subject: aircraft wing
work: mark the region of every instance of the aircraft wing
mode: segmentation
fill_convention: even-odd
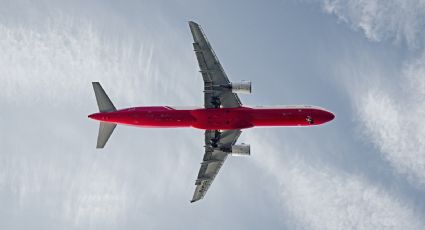
[[[191,202],[197,201],[203,198],[213,181],[227,157],[232,145],[234,145],[241,133],[241,130],[229,130],[221,132],[217,130],[205,130],[205,152],[198,175],[195,185],[197,185]]]
[[[227,89],[223,89],[221,86],[231,84],[219,61],[201,28],[197,23],[190,21],[189,24],[194,41],[193,45],[203,79],[204,83],[204,104],[205,108],[219,108],[220,106],[224,108],[232,108],[241,106],[241,102],[238,96]]]

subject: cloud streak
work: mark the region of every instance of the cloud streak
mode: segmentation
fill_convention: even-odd
[[[423,66],[425,66],[424,58],[423,57],[406,67],[399,89],[404,96],[399,97],[376,87],[367,88],[357,105],[360,117],[368,135],[385,155],[386,159],[400,172],[407,175],[412,183],[417,185],[424,189],[425,187],[425,130],[422,123],[425,112],[424,106],[425,102],[424,92],[422,88],[424,84],[423,74],[424,76]]]
[[[309,229],[420,229],[424,226],[417,214],[412,208],[385,189],[371,183],[363,177],[346,173],[326,164],[317,164],[302,158],[303,153],[297,154],[293,152],[296,148],[292,141],[283,147],[271,138],[258,135],[250,132],[248,137],[256,151],[262,152],[262,156],[254,159],[259,167],[274,177],[280,186],[277,194],[285,211],[296,220],[294,224],[296,228]],[[320,146],[315,154],[320,154]],[[278,157],[282,152],[284,156]]]
[[[321,0],[324,10],[329,13],[334,14],[342,21],[347,23],[357,30],[361,30],[367,38],[373,41],[381,41],[389,39],[399,42],[406,42],[411,48],[424,46],[423,40],[425,36],[424,28],[425,12],[425,3],[420,0],[402,1],[404,0],[350,0],[346,1],[342,0]]]
[[[30,225],[43,226],[43,222],[51,222],[52,226],[62,228],[65,224],[72,228],[113,228],[118,225],[125,225],[128,220],[136,215],[130,210],[144,210],[143,207],[155,201],[154,196],[165,196],[163,189],[168,181],[156,182],[151,180],[152,172],[157,171],[156,177],[166,173],[171,174],[171,169],[187,174],[190,168],[174,166],[174,163],[183,160],[186,154],[155,159],[149,157],[126,155],[122,153],[134,152],[127,148],[115,149],[113,154],[108,150],[94,152],[97,123],[88,121],[86,115],[96,111],[95,100],[90,81],[100,81],[118,107],[122,107],[122,101],[135,105],[143,102],[160,103],[160,95],[172,94],[174,103],[184,101],[191,90],[179,94],[177,80],[182,84],[189,84],[190,79],[184,80],[175,79],[165,80],[172,74],[168,69],[159,70],[158,65],[168,60],[158,61],[155,52],[162,49],[158,41],[154,47],[150,37],[145,37],[144,45],[133,41],[106,36],[94,28],[88,19],[77,19],[61,14],[43,24],[0,25],[0,53],[0,79],[2,86],[0,93],[2,109],[0,128],[10,132],[1,134],[3,151],[0,155],[0,196],[3,201],[8,199],[0,209],[2,226],[13,228],[26,228]],[[145,148],[165,152],[178,151],[176,140],[169,140],[169,146],[158,147],[155,142],[142,144]],[[139,134],[138,138],[146,139],[146,136],[162,138],[154,132],[150,134]],[[150,162],[150,166],[125,161],[133,157],[139,162]],[[121,139],[124,143],[130,139],[124,133],[111,139]],[[168,185],[176,185],[173,191],[184,188],[169,181]],[[148,214],[138,214],[140,219],[148,219]],[[161,136],[169,139],[173,132]],[[175,71],[179,71],[179,67],[169,65]],[[181,152],[189,154],[185,146]],[[170,169],[160,171],[161,166]],[[34,220],[28,217],[39,215]],[[180,61],[186,60],[180,55]],[[176,90],[168,92],[171,87]],[[16,120],[20,122],[6,122]]]
[[[39,103],[55,104],[60,103],[68,103],[82,87],[86,86],[90,80],[104,80],[105,84],[113,85],[119,90],[125,89],[132,90],[129,86],[135,83],[144,90],[149,90],[147,86],[143,87],[138,80],[143,75],[145,80],[150,80],[156,68],[151,65],[153,46],[130,43],[124,44],[114,44],[92,28],[89,20],[75,20],[62,15],[49,21],[43,25],[31,26],[23,25],[14,27],[0,24],[0,32],[4,39],[0,40],[0,49],[2,53],[0,60],[2,67],[0,71],[0,79],[4,85],[0,95],[11,102],[28,104]],[[127,81],[117,82],[113,80],[123,76],[127,77]],[[134,100],[134,98],[124,98],[128,100]],[[89,96],[87,92],[84,96]],[[61,100],[57,100],[59,95]],[[128,96],[133,94],[124,94]]]
[[[412,206],[389,191],[361,176],[348,173],[328,164],[317,164],[305,153],[292,154],[306,144],[293,139],[293,145],[283,146],[272,138],[256,135],[254,131],[243,132],[256,152],[263,154],[251,159],[261,170],[247,172],[254,181],[258,173],[266,172],[273,182],[262,184],[273,189],[267,197],[253,192],[241,193],[239,177],[229,175],[230,167],[236,169],[235,164],[224,170],[209,193],[210,198],[190,207],[188,201],[193,191],[193,184],[202,154],[202,132],[198,130],[139,130],[119,127],[103,151],[94,151],[97,124],[87,120],[85,115],[96,110],[94,97],[89,81],[100,81],[118,108],[140,104],[202,104],[201,91],[202,85],[189,39],[180,42],[186,46],[180,48],[179,33],[169,27],[159,32],[153,28],[161,27],[151,21],[144,24],[153,24],[149,30],[129,33],[125,36],[106,34],[89,20],[73,15],[69,17],[62,14],[41,24],[0,24],[0,71],[2,106],[6,113],[1,113],[0,130],[14,130],[0,135],[4,151],[0,156],[0,195],[2,203],[0,222],[8,229],[20,229],[37,226],[77,229],[132,229],[136,226],[148,228],[167,228],[186,223],[185,228],[215,228],[218,220],[235,227],[261,225],[283,216],[294,228],[307,229],[371,228],[378,229],[421,228],[423,224]],[[358,91],[351,91],[353,103],[361,118],[379,120],[378,113],[385,112],[384,120],[368,124],[369,120],[361,120],[367,134],[389,162],[393,162],[394,168],[413,178],[422,178],[419,150],[405,155],[421,140],[409,141],[416,133],[406,134],[409,130],[399,126],[403,122],[411,122],[410,127],[420,126],[419,117],[406,118],[401,109],[416,109],[410,106],[400,107],[404,99],[397,98],[373,84],[366,86],[359,84]],[[327,0],[326,11],[335,14],[362,31],[369,31],[366,36],[375,41],[390,39],[405,39],[411,48],[420,44],[421,32],[412,33],[413,38],[397,35],[410,29],[385,28],[355,24],[357,16],[344,16],[344,2]],[[410,99],[415,98],[418,108],[424,98],[416,95],[425,88],[421,76],[422,60],[407,66],[404,73],[409,89],[405,93]],[[268,212],[261,217],[255,204],[274,203],[276,194],[283,213]],[[370,15],[363,22],[377,22],[381,19],[371,19],[374,13],[372,6],[367,6]],[[401,139],[407,145],[392,150]],[[308,143],[320,152],[327,154],[313,142]],[[418,138],[423,136],[422,129],[417,129]],[[242,211],[235,198],[245,205]],[[251,197],[260,197],[265,200],[253,201]],[[402,134],[391,133],[398,128]],[[412,30],[417,30],[417,24],[412,24]],[[199,218],[200,213],[210,213]],[[365,93],[359,99],[357,93]],[[225,209],[225,212],[210,212]]]
[[[333,68],[338,81],[342,83],[349,95],[354,109],[359,119],[359,127],[368,138],[364,138],[365,141],[371,141],[379,150],[382,155],[394,168],[396,172],[407,177],[411,184],[425,190],[425,145],[425,126],[422,125],[425,112],[424,81],[425,67],[424,37],[425,5],[423,1],[401,1],[397,0],[385,1],[375,0],[371,1],[355,0],[346,1],[334,0],[320,1],[326,13],[334,14],[342,21],[350,25],[353,29],[362,31],[368,39],[375,42],[388,41],[403,42],[408,45],[407,58],[402,60],[402,69],[386,68],[385,61],[368,57],[368,51],[364,50],[362,54],[352,53],[349,58],[337,60]],[[396,48],[391,46],[387,49]],[[364,60],[368,60],[366,65]]]

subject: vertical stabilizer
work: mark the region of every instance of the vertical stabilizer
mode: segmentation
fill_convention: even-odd
[[[92,82],[92,83],[96,98],[100,113],[101,112],[107,112],[116,111],[116,109],[112,102],[107,95],[103,89],[99,82]]]

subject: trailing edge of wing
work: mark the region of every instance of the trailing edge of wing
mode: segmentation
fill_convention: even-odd
[[[205,152],[197,178],[195,183],[196,187],[191,202],[197,201],[203,198],[207,192],[225,161],[228,155],[229,154],[221,149],[231,148],[232,145],[234,145],[241,133],[241,130],[229,130],[221,132],[214,130],[205,130]],[[214,145],[217,145],[217,148],[213,147],[211,142],[215,142]]]

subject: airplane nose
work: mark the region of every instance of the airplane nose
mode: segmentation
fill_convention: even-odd
[[[327,121],[330,121],[334,119],[335,117],[335,115],[333,113],[326,111],[326,115],[325,116]]]

